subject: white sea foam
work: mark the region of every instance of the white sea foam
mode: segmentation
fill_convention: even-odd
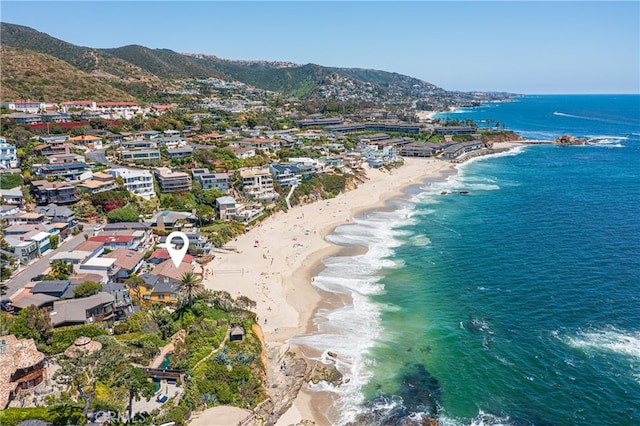
[[[292,338],[291,343],[313,348],[322,354],[317,359],[327,362],[334,362],[344,378],[343,384],[336,388],[324,382],[309,386],[313,390],[334,392],[338,395],[331,423],[342,424],[355,420],[360,412],[364,397],[360,389],[370,380],[375,363],[366,355],[381,333],[380,312],[391,307],[378,305],[368,297],[383,290],[383,285],[379,283],[381,270],[402,267],[404,262],[390,258],[395,248],[402,244],[401,238],[411,234],[397,228],[413,221],[410,217],[415,203],[404,203],[399,210],[368,212],[354,219],[352,223],[338,227],[327,239],[337,244],[356,244],[367,248],[366,253],[354,256],[335,256],[323,260],[325,267],[314,279],[314,285],[326,291],[351,296],[352,304],[333,310],[320,310],[313,321],[318,331],[311,335]],[[337,353],[337,359],[328,356],[329,352]]]
[[[427,246],[431,244],[431,240],[425,235],[419,234],[421,235],[415,235],[415,236],[411,238],[411,240],[415,246]]]
[[[487,413],[480,410],[477,416],[470,421],[472,422],[449,418],[445,415],[439,417],[439,422],[437,423],[441,426],[511,426],[512,424],[509,417],[502,417]]]
[[[640,332],[630,332],[611,327],[606,329],[583,331],[578,332],[575,336],[567,337],[566,340],[569,345],[575,348],[580,349],[586,352],[596,352],[613,353],[629,357],[636,361],[640,361]]]

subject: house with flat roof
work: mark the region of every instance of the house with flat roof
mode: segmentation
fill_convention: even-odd
[[[90,166],[83,162],[78,163],[65,163],[42,165],[34,165],[33,168],[36,174],[46,179],[52,178],[53,179],[64,179],[70,181],[76,181],[85,180],[91,177]]]
[[[135,236],[127,235],[97,235],[97,236],[88,237],[88,241],[93,241],[102,243],[104,247],[108,248],[113,251],[121,247],[129,249],[135,249],[134,244]]]
[[[118,151],[118,155],[122,161],[130,161],[142,163],[155,163],[159,162],[161,158],[159,149],[136,149],[134,150],[126,150]]]
[[[251,168],[242,168],[237,171],[241,179],[243,194],[248,198],[254,199],[263,202],[270,202],[277,198],[278,195],[275,191],[273,184],[273,177],[268,167],[253,167]]]
[[[222,194],[226,194],[229,190],[229,175],[226,173],[211,173],[208,169],[202,168],[192,169],[192,175],[194,180],[198,181],[201,185],[203,190],[214,189],[219,190]]]
[[[100,172],[93,174],[92,178],[84,181],[76,186],[92,194],[109,191],[117,188],[118,187],[115,181],[114,177],[106,173]]]
[[[57,204],[68,204],[77,202],[79,198],[74,187],[68,183],[64,182],[50,182],[46,180],[37,180],[31,182],[31,191],[34,195],[38,205]]]
[[[302,179],[302,172],[301,168],[298,164],[288,163],[282,163],[278,164],[271,164],[269,167],[275,181],[282,187],[290,187],[298,185]]]
[[[235,219],[236,213],[236,200],[232,197],[227,196],[216,198],[215,203],[215,207],[218,217],[222,220],[231,220]]]
[[[166,167],[158,167],[154,169],[154,173],[160,187],[160,191],[163,193],[179,192],[190,191],[192,187],[191,178],[186,172],[176,171]]]
[[[181,159],[189,157],[193,154],[193,147],[189,146],[184,146],[182,147],[172,148],[168,148],[164,150],[165,154],[171,159]]]
[[[121,177],[123,180],[124,186],[131,192],[136,195],[148,200],[156,196],[154,186],[153,176],[149,171],[145,170],[121,168],[108,169],[106,172],[115,178]]]

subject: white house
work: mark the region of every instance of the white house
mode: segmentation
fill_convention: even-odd
[[[118,168],[107,170],[107,173],[111,175],[115,178],[121,177],[127,190],[128,190],[136,195],[148,200],[156,196],[154,188],[154,183],[152,174],[146,170]]]

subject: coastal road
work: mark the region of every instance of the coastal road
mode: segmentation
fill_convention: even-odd
[[[111,162],[106,159],[105,149],[98,149],[96,150],[90,151],[85,154],[88,159],[97,163],[101,163],[107,165],[108,167],[115,168],[122,167],[118,165]]]
[[[81,243],[85,241],[84,234],[87,233],[92,236],[91,224],[84,224],[84,232],[81,232],[75,236],[73,236],[62,242],[56,250],[50,250],[42,257],[37,260],[33,263],[28,265],[18,273],[19,274],[4,283],[9,287],[4,298],[10,297],[13,293],[29,284],[32,277],[45,272],[49,266],[50,258],[57,253],[64,251],[72,251]]]

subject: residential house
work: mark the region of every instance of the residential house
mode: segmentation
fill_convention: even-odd
[[[74,250],[75,251],[89,252],[87,258],[90,258],[100,256],[104,253],[104,243],[99,241],[92,241],[86,240],[79,244]]]
[[[114,265],[116,269],[113,279],[117,282],[123,282],[133,274],[137,273],[144,264],[144,253],[127,249],[121,247],[103,256],[105,258],[115,259]]]
[[[120,144],[120,148],[126,150],[149,149],[155,149],[158,147],[156,143],[152,141],[148,140],[133,140],[131,141],[125,141]]]
[[[217,189],[223,194],[228,193],[229,189],[229,175],[226,173],[211,173],[208,169],[200,168],[198,169],[192,169],[192,175],[194,180],[198,181],[201,185],[203,190],[213,189]]]
[[[173,148],[177,148],[186,145],[186,140],[176,135],[171,136],[167,136],[157,137],[153,139],[159,148],[166,148],[164,149]]]
[[[89,111],[96,111],[96,106],[95,102],[91,101],[68,101],[66,102],[62,102],[60,105],[62,112],[69,113],[76,113],[81,112],[86,110]]]
[[[190,191],[192,187],[191,178],[187,173],[173,170],[166,167],[158,167],[154,169],[154,173],[160,187],[161,193],[166,193]]]
[[[81,136],[71,137],[69,140],[73,143],[81,145],[86,147],[90,150],[99,149],[103,149],[103,141],[101,137],[93,135],[79,135]]]
[[[7,216],[13,216],[17,215],[20,211],[20,207],[16,205],[2,204],[4,205],[0,205],[0,218],[6,218],[4,219],[5,221]]]
[[[11,226],[15,225],[19,225],[23,224],[32,225],[43,223],[47,220],[43,214],[36,212],[29,212],[19,211],[16,214],[5,217],[6,222]]]
[[[256,167],[252,168],[243,168],[238,170],[243,187],[243,192],[246,197],[255,199],[261,202],[268,202],[273,200],[278,197],[273,185],[273,177],[267,167]]]
[[[11,335],[0,336],[0,409],[5,409],[8,405],[17,395],[20,391],[27,391],[41,384],[46,379],[46,364],[45,355],[37,349],[34,339],[18,339],[15,335]]]
[[[45,206],[36,207],[35,211],[43,215],[52,222],[65,222],[71,224],[76,222],[75,212],[69,208],[65,206],[61,206],[52,203]]]
[[[112,283],[110,282],[103,285],[103,292],[110,294],[114,297],[113,311],[115,320],[118,321],[122,320],[134,313],[135,309],[132,303],[128,288],[123,283]]]
[[[79,181],[88,179],[91,177],[90,166],[83,162],[78,163],[67,163],[43,165],[35,165],[32,167],[35,171],[36,174],[44,178],[64,179],[68,181]]]
[[[244,159],[255,157],[257,151],[253,148],[233,148],[232,151],[237,158]]]
[[[56,154],[47,156],[48,163],[52,165],[57,164],[81,163],[85,160],[83,156],[71,153],[69,154]]]
[[[264,213],[264,209],[261,205],[253,203],[237,203],[235,208],[236,212],[234,219],[242,222],[246,224],[256,219]]]
[[[5,138],[0,138],[0,171],[9,171],[18,168],[19,162],[17,155],[16,147],[7,143]]]
[[[76,186],[81,188],[92,194],[97,194],[95,193],[110,191],[118,187],[115,181],[114,177],[106,173],[100,172],[93,174],[92,178],[84,181]]]
[[[46,104],[42,102],[36,101],[15,101],[11,102],[4,102],[0,103],[0,106],[4,107],[10,110],[18,111],[32,114],[36,114],[42,111],[46,110]]]
[[[24,124],[29,125],[34,124],[38,124],[42,123],[42,119],[39,114],[35,114],[21,113],[17,112],[8,115],[8,118],[14,120],[16,124]]]
[[[95,104],[95,110],[101,113],[104,118],[122,118],[128,120],[132,118],[137,114],[143,112],[138,104],[131,102],[99,102]]]
[[[65,182],[50,182],[46,180],[31,181],[31,190],[34,195],[38,205],[44,205],[53,203],[58,204],[67,204],[76,202],[80,199],[77,195],[75,187]]]
[[[51,280],[38,282],[31,288],[31,294],[44,294],[58,298],[62,297],[70,286],[71,283],[70,280]]]
[[[106,170],[108,171],[106,172],[115,178],[121,177],[123,179],[124,185],[128,190],[136,195],[148,200],[156,196],[153,181],[153,177],[149,171],[145,170],[118,168]]]
[[[165,261],[170,259],[171,257],[168,250],[162,248],[158,248],[153,252],[147,260],[147,263],[157,265]],[[193,256],[189,255],[190,254],[185,254],[182,262],[191,264],[193,260]]]
[[[114,319],[114,307],[115,297],[108,293],[104,292],[100,292],[91,296],[73,299],[55,301],[53,305],[53,309],[50,314],[52,325],[55,327],[84,324],[90,324],[105,321],[109,324],[112,324]]]
[[[215,198],[215,208],[217,212],[218,216],[221,220],[231,220],[235,219],[236,213],[236,202],[234,198],[229,196]]]
[[[92,257],[74,266],[74,270],[79,274],[94,274],[99,275],[103,278],[99,282],[105,283],[114,279],[117,269],[115,265],[116,259],[108,258],[104,257]]]
[[[139,132],[141,136],[145,139],[149,140],[154,139],[161,136],[163,132],[152,130],[145,130]]]
[[[151,243],[152,233],[150,224],[143,222],[120,222],[118,223],[113,223],[105,224],[103,229],[105,235],[111,235],[114,233],[123,233],[134,236],[134,244],[138,244],[138,248],[146,246]]]
[[[271,164],[270,169],[274,179],[281,187],[288,187],[297,186],[302,179],[302,170],[298,164],[286,163],[282,163],[280,164]]]
[[[45,143],[37,146],[34,149],[36,155],[48,156],[52,155],[56,155],[69,154],[72,148],[76,148],[73,144],[66,142],[66,139],[51,139]]]
[[[276,152],[280,147],[280,142],[275,139],[246,138],[242,140],[234,142],[231,144],[243,148],[248,148],[255,149],[268,150],[272,152]]]
[[[88,241],[93,241],[103,243],[104,247],[109,249],[113,251],[121,247],[134,250],[138,248],[135,245],[135,240],[134,236],[130,235],[100,235],[96,236],[88,237]]]
[[[19,261],[23,264],[27,264],[38,257],[37,251],[37,247],[35,241],[26,240],[18,236],[16,237],[11,237],[5,236],[5,241],[8,245],[10,250]]]
[[[68,263],[72,265],[79,265],[91,258],[94,257],[92,252],[83,250],[74,250],[72,251],[60,251],[56,253],[50,258],[50,262],[61,261]]]
[[[60,298],[58,295],[54,295],[43,293],[33,293],[31,288],[22,288],[11,296],[11,303],[14,310],[14,314],[19,313],[21,310],[33,305],[40,309],[50,309],[53,307],[53,303]]]
[[[191,228],[196,224],[198,219],[195,214],[188,212],[178,212],[166,210],[158,213],[152,218],[144,221],[152,227],[167,230],[179,230],[183,228]]]
[[[12,205],[21,207],[24,206],[24,197],[20,186],[12,189],[0,189],[0,197],[2,198],[3,204]]]
[[[189,247],[188,249],[189,253],[197,255],[206,255],[210,253],[213,249],[213,244],[208,241],[208,237],[202,234],[198,231],[185,231],[185,234],[189,240]],[[162,244],[166,244],[166,237],[160,237],[159,242]]]
[[[169,148],[165,149],[165,154],[171,159],[181,159],[189,157],[193,154],[193,147],[189,146],[183,146],[185,147]]]
[[[118,154],[121,160],[125,161],[128,160],[135,162],[145,163],[154,162],[159,162],[161,158],[159,149],[137,149],[135,150],[126,150],[118,151]]]

